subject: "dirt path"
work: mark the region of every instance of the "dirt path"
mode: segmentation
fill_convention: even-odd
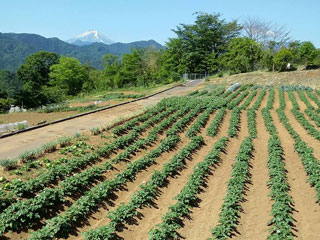
[[[292,196],[295,203],[295,210],[293,216],[296,221],[296,227],[297,231],[293,233],[297,236],[297,239],[318,240],[320,235],[320,206],[316,202],[316,193],[314,189],[309,185],[305,171],[300,158],[294,150],[294,142],[291,137],[287,131],[280,122],[278,117],[275,111],[271,112],[275,124],[277,128],[283,149],[284,149],[284,157],[287,171],[288,182],[291,188],[290,195]]]
[[[164,98],[179,95],[183,95],[192,90],[202,82],[202,80],[194,80],[196,81],[187,82],[184,86],[180,86],[160,94],[147,99],[99,112],[52,125],[31,131],[19,134],[6,138],[0,140],[0,158],[13,158],[26,151],[39,147],[45,143],[56,140],[58,137],[67,135],[71,136],[78,132],[88,131],[92,128],[111,124],[121,118],[136,114],[149,106],[153,106],[154,105]]]
[[[246,201],[242,204],[243,208],[243,211],[240,215],[240,219],[238,229],[239,234],[234,239],[241,239],[245,240],[249,239],[262,240],[266,239],[269,234],[269,228],[267,224],[270,219],[271,205],[270,197],[268,195],[270,191],[267,186],[267,181],[269,180],[267,163],[268,161],[268,143],[269,135],[265,127],[261,112],[258,110],[256,119],[257,123],[257,139],[253,139],[254,149],[253,158],[251,161],[251,167],[250,171],[251,175],[251,184],[247,184],[249,189],[246,193]]]
[[[279,90],[277,89],[275,89],[274,100],[273,110],[274,109],[278,109],[280,107],[279,94]]]
[[[185,226],[181,229],[177,232],[185,239],[190,239],[194,240],[199,239],[206,239],[211,237],[211,229],[218,224],[220,211],[227,189],[227,181],[229,180],[233,163],[238,151],[240,145],[242,141],[248,134],[246,115],[244,110],[241,115],[241,125],[238,138],[231,139],[226,149],[226,153],[221,153],[221,164],[217,168],[213,170],[213,174],[208,178],[207,185],[203,192],[198,195],[200,200],[199,207],[193,208],[189,219],[184,220]],[[230,116],[230,112],[229,112],[221,128],[221,137],[228,127]]]
[[[286,105],[286,109],[285,107],[286,110],[291,110],[293,107],[293,105],[290,99],[289,100],[288,92],[284,92],[284,96]]]

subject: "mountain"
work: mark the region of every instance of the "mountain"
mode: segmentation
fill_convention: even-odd
[[[165,48],[154,40],[144,41],[138,41],[130,43],[115,43],[108,45],[101,43],[93,43],[89,45],[84,45],[80,46],[68,43],[56,38],[48,38],[35,34],[30,34],[0,33],[0,69],[4,69],[14,71],[18,69],[20,65],[24,63],[25,58],[38,51],[44,51],[55,52],[60,55],[65,55],[78,58],[81,62],[90,64],[96,68],[101,68],[102,56],[109,53],[120,56],[125,53],[130,53],[132,48],[146,48],[153,47],[157,49]]]
[[[103,43],[107,45],[113,44],[115,42],[96,30],[91,30],[86,32],[85,32],[69,40],[66,41],[69,43],[74,44],[79,46],[88,45],[89,45],[95,42]]]

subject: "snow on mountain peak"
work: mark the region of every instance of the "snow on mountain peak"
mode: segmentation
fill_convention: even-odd
[[[106,44],[111,44],[115,42],[102,34],[97,30],[90,30],[80,34],[74,38],[71,39],[66,42],[73,43],[79,45],[79,43],[82,45],[90,44],[96,42],[98,42]]]

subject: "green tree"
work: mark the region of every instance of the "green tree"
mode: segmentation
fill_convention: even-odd
[[[299,41],[293,41],[289,43],[288,49],[292,52],[293,56],[293,63],[297,64],[301,63],[299,61],[299,49],[301,45],[301,42]]]
[[[242,73],[246,72],[253,71],[257,68],[258,64],[262,58],[262,50],[258,43],[251,39],[246,37],[244,38],[236,38],[231,41],[228,47],[228,51],[225,55],[226,67],[234,73]]]
[[[190,25],[186,24],[180,24],[175,31],[177,38],[170,39],[167,45],[169,52],[179,55],[171,58],[176,60],[175,65],[181,65],[183,66],[178,68],[190,72],[196,72],[200,73],[216,71],[216,61],[207,61],[213,58],[218,59],[221,54],[225,53],[229,42],[240,34],[241,27],[236,21],[228,22],[221,18],[220,14],[209,14],[199,12],[201,13],[196,13],[196,18],[195,23]],[[174,48],[176,49],[169,49]]]
[[[121,64],[118,56],[111,54],[107,54],[102,57],[102,60],[104,68],[102,74],[104,80],[103,89],[105,89],[112,88],[116,86],[116,82],[118,82],[116,78],[119,76],[117,76],[119,73]]]
[[[274,69],[278,71],[285,71],[288,63],[292,62],[293,58],[293,55],[291,51],[285,48],[280,50],[275,54],[275,55],[273,59]]]
[[[49,85],[49,79],[50,67],[58,62],[59,58],[56,53],[41,51],[30,56],[26,59],[25,63],[21,65],[17,72],[18,79],[22,81],[23,85],[23,102],[26,107],[35,107],[43,105],[48,103],[48,97],[44,94],[43,89]]]
[[[81,65],[81,63],[75,58],[62,56],[59,60],[59,63],[51,66],[50,71],[51,69],[50,76],[51,80],[51,84],[60,88],[66,92],[66,94],[74,96],[81,92],[84,82],[89,78],[88,72],[85,66]]]
[[[311,42],[307,41],[308,42],[302,42],[298,50],[298,53],[299,57],[303,63],[303,64],[307,66],[308,65],[313,64],[313,62],[315,59],[317,55],[317,51],[313,44]]]

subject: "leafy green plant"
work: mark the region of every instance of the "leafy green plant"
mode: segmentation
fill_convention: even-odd
[[[15,169],[17,166],[17,160],[15,159],[3,159],[1,160],[0,161],[0,166],[4,168],[7,171]]]

